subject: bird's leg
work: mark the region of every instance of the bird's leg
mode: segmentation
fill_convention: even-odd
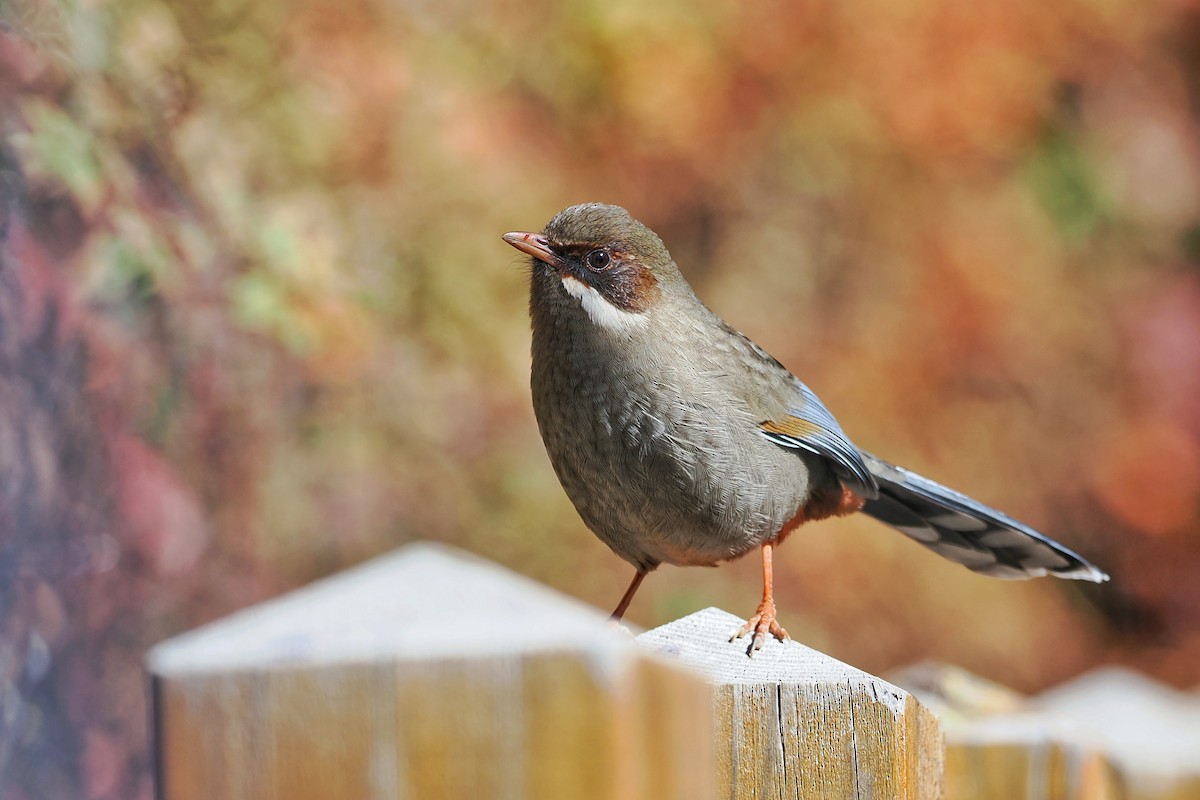
[[[754,636],[746,653],[752,656],[754,651],[761,649],[768,633],[783,641],[790,638],[785,630],[777,621],[775,603],[773,597],[773,582],[772,559],[774,543],[769,541],[762,544],[763,586],[763,597],[756,614],[748,619],[746,623],[731,636],[730,641],[740,638],[753,631]]]
[[[646,572],[638,569],[628,588],[610,617],[610,621],[614,623],[619,623],[625,613],[641,583],[646,576]]]

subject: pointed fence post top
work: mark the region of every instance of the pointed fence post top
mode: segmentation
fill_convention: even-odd
[[[437,544],[414,544],[176,637],[151,649],[148,661],[154,674],[224,671],[294,664],[312,665],[483,656],[487,654],[558,650],[584,650],[600,658],[622,660],[622,654],[637,650],[622,636],[610,629],[603,614],[575,600],[465,552]]]
[[[717,761],[719,794],[738,800],[780,796],[797,798],[878,797],[919,800],[940,797],[943,766],[943,738],[937,719],[909,693],[886,681],[798,643],[770,641],[751,658],[745,642],[729,643],[729,636],[743,620],[718,609],[709,608],[640,635],[638,642],[652,651],[706,674],[716,693],[713,711],[718,744]]]
[[[411,545],[396,552],[163,643],[152,651],[159,795],[164,800],[297,800],[338,797],[384,800],[473,800],[484,796],[533,800],[703,800],[713,795],[712,687],[692,672],[652,656],[611,626],[602,613],[495,565],[443,546]]]
[[[746,654],[748,638],[729,643],[727,638],[743,623],[742,619],[720,609],[710,607],[642,634],[638,638],[638,642],[652,651],[688,666],[708,676],[711,682],[722,684],[786,683],[800,685],[818,685],[839,681],[873,685],[880,701],[902,706],[910,693],[888,682],[793,640],[782,642],[772,639],[751,657]]]

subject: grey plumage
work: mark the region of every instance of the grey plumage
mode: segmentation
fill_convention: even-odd
[[[580,301],[566,292],[556,271],[538,262],[532,280],[531,318],[534,329],[532,387],[534,408],[550,460],[564,488],[586,524],[619,555],[645,571],[663,562],[687,565],[712,564],[742,555],[776,534],[807,500],[810,482],[834,483],[826,461],[810,453],[794,454],[753,433],[758,422],[785,411],[792,391],[780,382],[776,365],[763,361],[747,338],[726,333],[722,322],[696,299],[684,282],[659,281],[665,299],[643,312],[647,323],[614,330],[598,326],[580,311]]]
[[[532,393],[538,424],[555,471],[586,524],[619,555],[644,572],[660,564],[709,565],[745,554],[801,521],[859,508],[945,557],[982,574],[1009,578],[1045,575],[1100,581],[1108,577],[1076,554],[1030,528],[959,493],[858,450],[810,388],[743,335],[728,326],[698,300],[656,235],[616,206],[589,204],[565,209],[539,234],[508,233],[506,240],[531,255]]]

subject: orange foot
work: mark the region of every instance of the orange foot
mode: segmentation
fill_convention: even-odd
[[[754,635],[746,654],[752,657],[754,652],[761,649],[768,633],[774,636],[781,642],[790,639],[785,629],[778,623],[775,604],[772,600],[764,600],[758,608],[756,614],[747,620],[745,624],[730,637],[731,642],[744,636],[753,631]]]

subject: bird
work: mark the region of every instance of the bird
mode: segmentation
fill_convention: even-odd
[[[531,395],[538,428],[556,476],[586,526],[636,573],[610,618],[619,623],[646,575],[662,564],[711,567],[758,550],[762,560],[763,595],[755,613],[729,638],[731,642],[751,634],[746,654],[753,656],[771,636],[787,641],[774,600],[773,551],[801,524],[862,511],[940,555],[981,575],[1012,579],[1045,575],[1103,583],[1109,576],[1071,550],[1030,527],[963,494],[856,447],[814,392],[767,352],[716,315],[695,294],[660,238],[622,207],[597,202],[570,206],[553,217],[541,232],[509,231],[502,240],[530,257]]]

